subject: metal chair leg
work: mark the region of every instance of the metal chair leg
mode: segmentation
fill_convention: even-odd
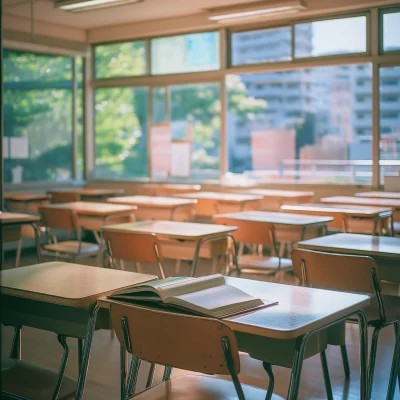
[[[274,375],[273,373],[271,364],[264,362],[263,363],[263,367],[264,369],[267,373],[269,377],[269,382],[267,392],[265,399],[266,400],[271,400],[272,398],[273,393],[274,389]]]
[[[394,324],[395,338],[397,338],[399,334],[399,327],[400,323],[396,323]],[[400,364],[397,371],[397,376],[399,388],[400,391]]]
[[[343,364],[344,371],[346,379],[349,379],[350,377],[350,369],[347,351],[346,344],[340,345]]]
[[[52,400],[56,400],[58,396],[62,383],[68,358],[69,353],[69,349],[66,341],[66,337],[61,335],[57,335],[58,340],[59,342],[62,346],[64,350],[62,359],[61,364],[59,369],[59,373],[56,385],[53,392],[52,399]]]
[[[399,332],[400,330],[397,328],[398,333],[396,337],[395,347],[393,355],[391,370],[390,375],[388,388],[386,400],[393,400],[394,398],[395,391],[396,375],[398,375],[398,373],[400,366],[400,336]]]
[[[16,268],[20,267],[20,263],[22,247],[22,237],[20,237],[18,244],[16,256],[15,268]]]
[[[325,386],[328,400],[333,400],[333,396],[332,389],[329,372],[327,360],[325,351],[322,351],[320,354],[321,361],[324,379]]]
[[[21,334],[22,328],[21,326],[19,327],[15,327],[14,331],[14,335],[10,354],[10,358],[14,359],[21,360]]]
[[[81,367],[83,351],[83,347],[84,343],[83,344],[83,339],[79,338],[78,339],[78,371],[80,371]]]
[[[379,334],[381,329],[382,328],[379,327],[375,328],[372,336],[370,354],[368,372],[369,370],[369,378],[368,376],[369,382],[369,399],[371,399],[373,382],[374,374],[376,359],[377,350]]]
[[[153,381],[155,372],[155,363],[151,363],[150,366],[150,368],[146,384],[146,389],[152,386]]]
[[[170,379],[172,372],[172,367],[169,366],[165,366],[164,372],[163,374],[162,381],[166,381]]]

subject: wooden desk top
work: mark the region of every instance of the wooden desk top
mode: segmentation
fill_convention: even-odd
[[[212,200],[225,203],[241,203],[261,200],[263,197],[259,195],[241,194],[234,193],[214,192],[198,192],[194,193],[190,193],[180,194],[179,197],[196,199],[199,200],[203,199]]]
[[[40,194],[20,193],[5,193],[4,196],[4,200],[12,201],[17,202],[28,202],[43,201],[51,199],[49,194]]]
[[[273,283],[230,277],[225,277],[227,283],[240,289],[255,297],[263,298],[280,302],[276,305],[238,316],[233,316],[223,320],[235,331],[242,332],[277,339],[294,339],[312,330],[339,319],[368,305],[370,301],[369,296],[356,294]],[[98,303],[100,307],[109,308],[113,300],[101,298]]]
[[[345,214],[351,216],[365,216],[372,217],[381,215],[385,216],[392,213],[392,209],[390,208],[361,206],[353,205],[325,204],[323,203],[312,203],[308,204],[284,205],[280,206],[283,211],[290,212],[292,211],[297,212],[302,212],[306,213],[309,212],[315,214],[321,213],[322,214]]]
[[[158,208],[173,208],[181,206],[192,205],[196,204],[198,200],[192,199],[183,199],[175,197],[144,196],[126,196],[122,197],[117,197],[109,198],[108,201],[109,203],[118,204],[135,205],[139,207]]]
[[[161,238],[188,240],[199,240],[206,237],[217,236],[223,234],[227,234],[236,230],[235,226],[229,226],[210,224],[195,223],[171,221],[141,221],[141,222],[118,224],[114,225],[108,225],[102,228],[102,231],[110,231],[108,230],[124,232],[149,233],[154,233]]]
[[[86,188],[69,188],[65,189],[59,189],[49,190],[47,193],[49,194],[63,192],[71,192],[78,193],[82,196],[89,197],[98,197],[109,196],[120,195],[124,193],[124,190],[120,189],[106,189]]]
[[[320,225],[326,224],[333,221],[333,217],[323,217],[308,215],[275,212],[259,211],[245,211],[242,212],[214,215],[213,219],[239,220],[244,221],[263,222],[276,225],[292,225],[297,226]]]
[[[1,294],[26,298],[50,303],[82,307],[92,305],[99,297],[109,295],[115,290],[129,287],[158,279],[153,275],[136,273],[62,262],[50,262],[6,270],[0,273]]]
[[[337,233],[339,234],[330,235],[304,241],[298,243],[298,248],[311,250],[333,252],[371,256],[398,258],[400,259],[400,238],[392,237],[367,235],[361,234]]]
[[[373,191],[369,192],[364,192],[356,193],[355,196],[358,197],[374,198],[395,199],[399,199],[400,201],[400,192],[388,192],[376,191]]]
[[[314,196],[314,192],[299,191],[289,190],[281,190],[261,189],[248,189],[242,192],[243,193],[252,194],[256,195],[260,195],[264,197],[284,198],[288,198],[290,199],[295,198],[308,197],[312,197]]]
[[[47,208],[62,209],[71,209],[75,211],[78,215],[99,216],[117,215],[123,213],[131,212],[137,209],[137,207],[133,206],[113,204],[108,203],[86,202],[72,202],[68,203],[51,204],[44,207]]]
[[[170,191],[200,191],[201,189],[201,185],[197,184],[177,184],[167,183],[163,184],[162,183],[158,184],[151,184],[162,189],[164,189]]]
[[[376,198],[370,198],[346,196],[335,196],[331,197],[327,197],[320,200],[324,203],[335,204],[347,204],[362,205],[371,206],[390,207],[393,209],[400,209],[400,199]]]
[[[40,217],[36,215],[18,213],[6,212],[0,212],[0,226],[20,225],[38,222],[40,221]]]

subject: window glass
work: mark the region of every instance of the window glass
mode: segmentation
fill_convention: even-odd
[[[94,48],[95,54],[95,74],[96,78],[105,78],[131,76],[137,76],[146,74],[146,43],[143,41],[139,41],[135,42],[128,42],[113,44],[99,45]]]
[[[385,175],[398,175],[400,166],[400,66],[388,67],[380,68],[380,157],[380,167],[381,183],[383,183],[383,179]]]
[[[383,16],[383,47],[384,51],[389,51],[400,50],[400,12],[395,12],[391,13],[385,13]]]
[[[370,183],[372,179],[372,115],[372,68],[371,64],[322,67],[267,73],[236,75],[228,75],[226,79],[228,108],[227,123],[227,132],[229,172],[235,174],[242,174],[248,180],[321,182],[334,183]]]
[[[286,61],[291,59],[291,27],[286,27],[282,28],[232,33],[231,41],[232,65],[238,65],[260,63],[265,62]]]
[[[151,60],[152,58],[151,73],[154,75],[204,71],[216,70],[220,68],[219,49],[219,32],[206,32],[204,33],[198,33],[157,38],[151,40]]]
[[[365,16],[354,17],[311,22],[311,23],[295,24],[295,57],[298,58],[323,56],[353,53],[362,53],[367,51],[366,37],[367,33],[367,19]]]
[[[83,57],[77,57],[76,60],[77,86],[77,100],[76,98],[77,106],[77,154],[76,163],[77,179],[81,180],[85,177],[83,176],[84,170],[84,120],[83,122],[84,114],[83,112],[84,108],[84,66]]]
[[[54,56],[5,50],[4,55],[4,138],[3,145],[5,182],[18,183],[28,181],[49,180],[62,181],[72,179],[72,57]]]
[[[153,107],[152,111],[153,115],[153,124],[161,124],[167,122],[168,118],[167,101],[167,87],[155,87],[152,91],[152,107]]]
[[[144,177],[148,176],[147,163],[147,129],[148,107],[148,88],[103,88],[95,90],[95,177],[101,179],[118,179],[127,178],[131,179]]]

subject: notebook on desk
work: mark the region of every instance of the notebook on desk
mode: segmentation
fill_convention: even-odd
[[[173,277],[148,283],[131,288],[117,291],[112,294],[109,298],[117,300],[138,303],[151,303],[184,310],[193,314],[211,317],[219,319],[238,314],[274,305],[279,302],[270,301],[256,298],[231,285],[226,284],[224,276],[218,274],[198,278],[182,277]]]

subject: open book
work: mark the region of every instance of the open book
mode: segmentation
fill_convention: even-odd
[[[278,303],[264,300],[253,297],[239,289],[233,286],[227,285],[223,276],[219,274],[197,278],[181,277],[173,277],[144,284],[135,287],[114,292],[109,298],[125,301],[158,303],[165,306],[175,307],[196,314],[217,318],[222,318],[252,310],[269,306]]]

